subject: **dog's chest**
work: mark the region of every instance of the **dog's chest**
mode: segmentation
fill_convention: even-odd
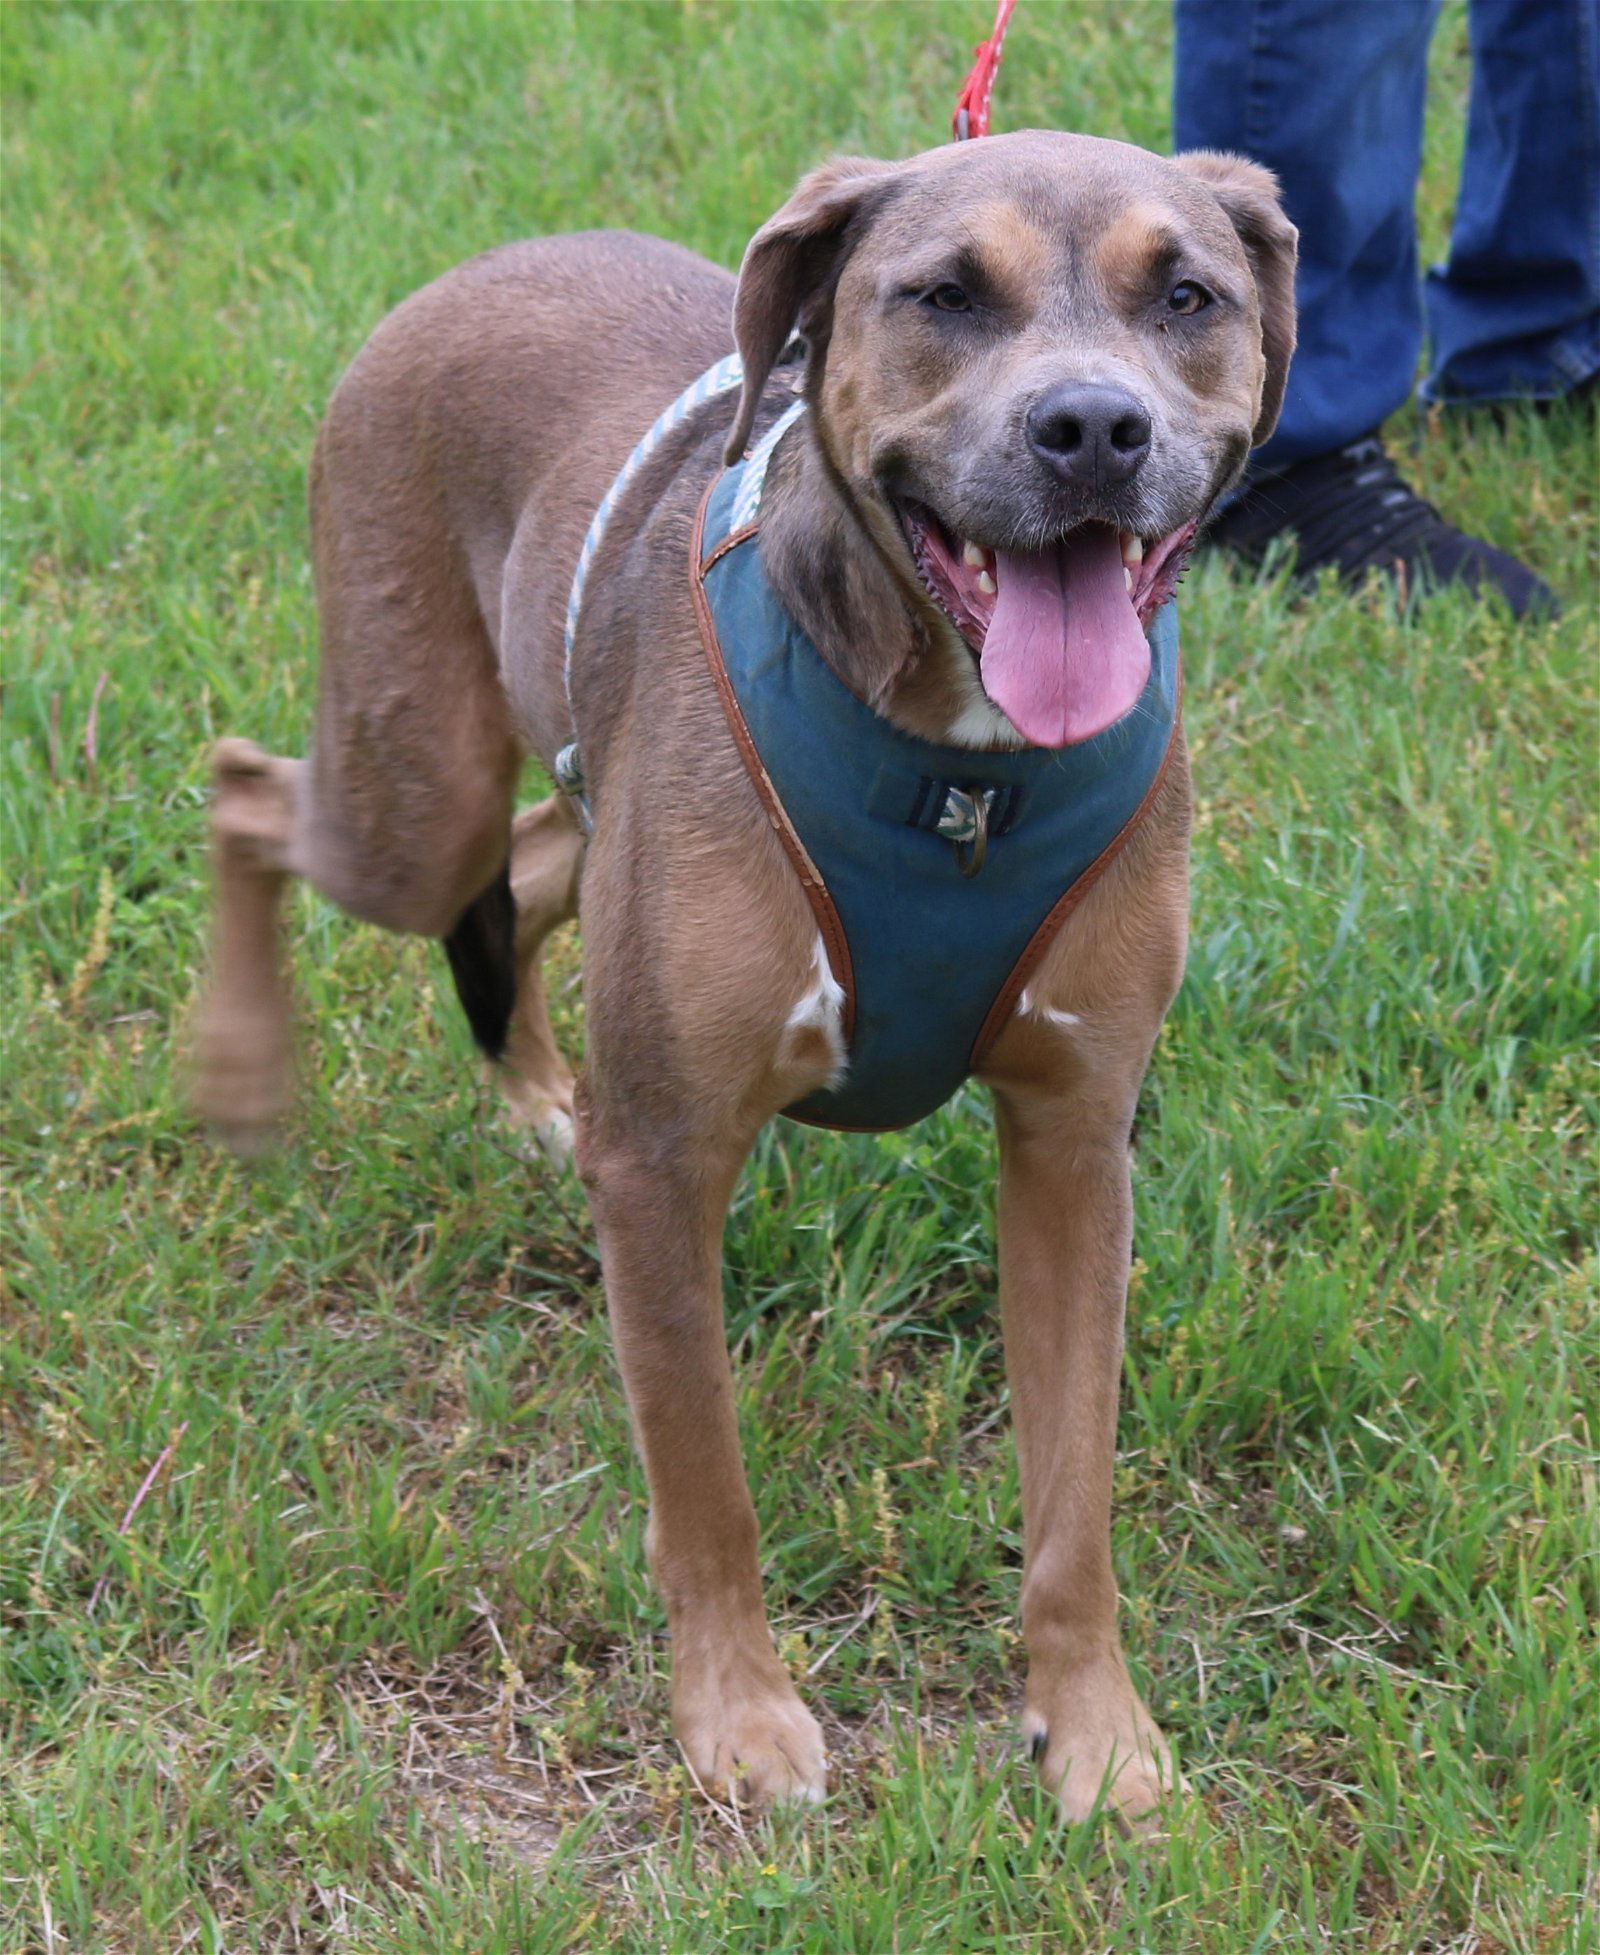
[[[853,695],[783,608],[766,579],[755,528],[735,521],[747,504],[737,467],[719,478],[702,512],[695,554],[698,610],[705,653],[746,770],[772,818],[815,915],[834,978],[843,991],[847,1062],[842,1079],[785,1109],[795,1118],[830,1127],[881,1129],[903,1126],[936,1109],[978,1068],[1047,944],[1083,891],[1148,809],[1172,748],[1178,717],[1179,665],[1175,606],[1167,605],[1151,627],[1151,677],[1135,709],[1095,739],[1072,748],[988,754],[939,745],[901,732]]]

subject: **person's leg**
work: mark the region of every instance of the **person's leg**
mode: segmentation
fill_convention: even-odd
[[[1427,50],[1439,0],[1350,0],[1334,9],[1323,0],[1177,0],[1174,147],[1233,150],[1271,168],[1279,177],[1287,213],[1300,230],[1298,343],[1278,430],[1256,456],[1258,470],[1272,470],[1334,450],[1375,428],[1410,395],[1423,340],[1413,202],[1420,165]]]
[[[1421,344],[1422,316],[1414,222],[1429,41],[1439,0],[1351,0],[1335,9],[1322,0],[1176,0],[1175,146],[1233,149],[1274,170],[1301,238],[1297,291],[1299,337],[1278,429],[1254,457],[1247,482],[1208,527],[1208,541],[1257,563],[1279,542],[1292,546],[1299,575],[1308,580],[1330,567],[1352,586],[1376,569],[1408,590],[1453,583],[1500,594],[1516,614],[1557,608],[1549,588],[1518,560],[1453,526],[1405,483],[1379,438],[1380,423],[1410,394]]]
[[[1430,269],[1425,286],[1433,365],[1422,395],[1433,400],[1549,399],[1568,392],[1600,372],[1600,8],[1595,0],[1473,0],[1470,18],[1474,61],[1466,146],[1448,264]]]

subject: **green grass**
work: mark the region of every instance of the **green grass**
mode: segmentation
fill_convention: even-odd
[[[662,1618],[643,1573],[643,1517],[580,1194],[519,1161],[473,1064],[437,951],[361,929],[304,894],[292,913],[307,1031],[307,1100],[287,1154],[252,1174],[213,1152],[183,1110],[177,1051],[203,953],[205,751],[224,730],[301,748],[315,664],[301,486],[313,427],[335,377],[387,305],[465,254],[528,231],[623,223],[666,233],[729,263],[801,169],[836,148],[897,155],[938,139],[988,6],[706,5],[26,7],[5,10],[6,1280],[0,1336],[0,1943],[9,1950],[903,1951],[1560,1951],[1593,1949],[1600,1779],[1600,1517],[1592,1136],[1595,548],[1593,429],[1571,413],[1395,429],[1447,511],[1532,560],[1570,600],[1561,624],[1529,630],[1452,599],[1404,625],[1377,599],[1299,601],[1209,565],[1191,580],[1184,621],[1198,797],[1194,954],[1144,1099],[1116,1546],[1130,1656],[1200,1795],[1159,1850],[1060,1826],[1014,1744],[1018,1511],[994,1319],[989,1116],[977,1092],[905,1137],[767,1136],[740,1188],[729,1229],[727,1304],[775,1622],[836,1747],[840,1789],[823,1814],[759,1826],[696,1807],[666,1739]],[[1165,144],[1168,10],[1022,6],[996,114]],[[1464,107],[1465,26],[1457,8],[1440,36],[1424,204],[1428,246],[1441,243]],[[178,1429],[176,1452],[125,1534],[118,1521]]]

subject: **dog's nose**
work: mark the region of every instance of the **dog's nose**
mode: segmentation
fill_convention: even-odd
[[[1151,419],[1132,395],[1121,388],[1097,383],[1077,382],[1058,385],[1039,398],[1028,411],[1026,429],[1029,443],[1038,457],[1064,478],[1107,488],[1123,485],[1135,475],[1150,451]]]

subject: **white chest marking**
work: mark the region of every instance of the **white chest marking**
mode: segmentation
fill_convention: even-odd
[[[1025,988],[1020,995],[1017,1007],[1019,1014],[1032,1016],[1046,1023],[1068,1030],[1079,1027],[1083,1022],[1080,1015],[1039,1004],[1034,1001],[1030,990]]]
[[[948,744],[959,747],[986,750],[1014,750],[1026,744],[1012,722],[976,687],[946,731],[945,739]]]
[[[953,626],[947,625],[936,641],[961,702],[943,737],[952,746],[988,750],[1018,750],[1027,744],[1020,732],[984,692],[970,652]]]
[[[833,1062],[826,1084],[835,1088],[844,1076],[847,1060],[843,1036],[844,991],[832,974],[820,932],[815,941],[813,957],[813,983],[793,1007],[786,1022],[787,1031],[819,1030],[826,1040]]]

